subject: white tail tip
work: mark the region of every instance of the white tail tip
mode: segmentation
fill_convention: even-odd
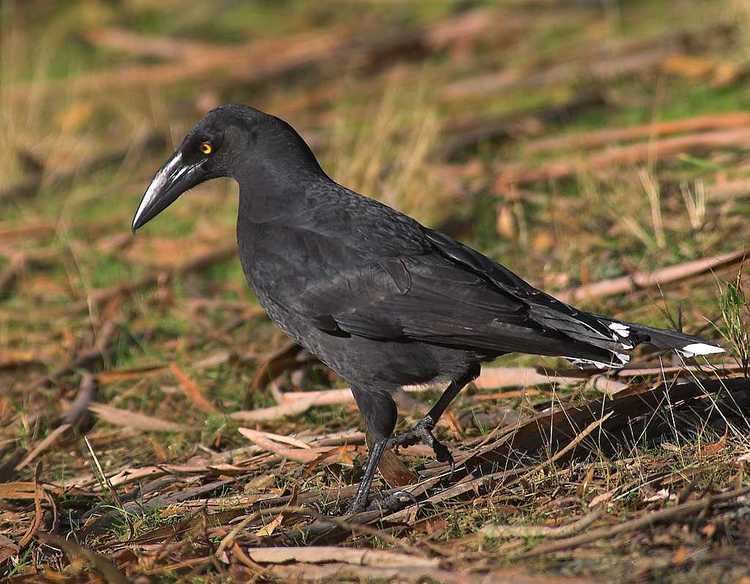
[[[685,357],[692,357],[722,353],[726,351],[720,347],[703,343],[692,343],[676,350]]]

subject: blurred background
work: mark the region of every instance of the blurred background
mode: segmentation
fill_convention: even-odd
[[[48,435],[78,393],[83,371],[96,373],[99,403],[191,428],[146,438],[110,410],[88,436],[106,471],[150,461],[184,460],[199,448],[227,449],[244,443],[225,413],[274,405],[274,393],[266,387],[280,358],[291,354],[285,337],[268,322],[244,281],[235,253],[236,185],[216,180],[191,192],[134,237],[130,232],[131,217],[151,176],[197,120],[209,109],[226,102],[245,103],[287,119],[306,138],[331,177],[471,244],[535,284],[591,310],[659,326],[676,326],[717,339],[726,322],[726,282],[735,281],[740,255],[750,235],[750,1],[704,0],[307,1],[302,0],[187,2],[172,0],[1,1],[0,15],[0,452],[11,469]],[[311,425],[331,432],[360,427],[355,408],[346,404],[308,411],[302,418],[277,420],[269,427],[283,435]],[[61,481],[92,471],[75,441],[45,462],[44,479]],[[464,434],[479,434],[503,421],[495,404],[483,401],[456,418]],[[326,369],[312,364],[283,379],[289,389],[326,389],[340,384]],[[556,360],[509,356],[502,365],[559,364]],[[737,317],[732,347],[740,352],[744,316]],[[10,474],[30,478],[34,463]],[[734,289],[739,307],[744,284],[740,278]]]

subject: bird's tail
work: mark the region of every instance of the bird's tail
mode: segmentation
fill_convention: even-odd
[[[625,342],[629,342],[634,346],[643,343],[647,343],[659,349],[674,350],[684,357],[688,358],[726,352],[720,346],[708,343],[704,339],[672,330],[658,329],[638,324],[621,322],[599,317],[607,326]]]

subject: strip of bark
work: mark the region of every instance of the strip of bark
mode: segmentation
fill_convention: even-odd
[[[309,547],[279,547],[257,548],[247,550],[248,556],[254,561],[260,563],[284,563],[293,562],[316,563],[341,562],[357,565],[375,565],[381,567],[399,567],[403,566],[418,567],[436,567],[440,564],[438,559],[425,558],[387,551],[368,549],[354,549],[331,546],[311,546]]]
[[[740,127],[692,134],[609,148],[597,154],[592,154],[578,160],[566,159],[548,162],[535,167],[529,167],[524,165],[506,166],[501,170],[495,184],[495,192],[506,193],[512,185],[527,184],[546,181],[553,181],[572,177],[579,173],[589,173],[599,171],[609,171],[618,166],[630,166],[646,162],[652,163],[675,157],[687,153],[693,153],[713,150],[717,148],[734,148],[744,150],[750,149],[750,127]]]
[[[656,270],[652,272],[636,272],[631,274],[586,285],[556,294],[559,299],[565,302],[576,302],[628,293],[644,289],[660,287],[669,284],[679,282],[734,265],[741,265],[750,258],[750,250],[741,250],[734,252],[695,260]]]
[[[589,377],[595,388],[606,393],[615,393],[625,388],[624,384],[598,375],[584,374],[580,371],[576,371],[576,375],[562,375],[552,372],[547,372],[534,368],[525,368],[502,367],[498,368],[485,368],[474,383],[479,389],[496,389],[508,387],[529,386],[545,384],[572,385],[580,383]],[[314,407],[354,403],[350,389],[333,389],[330,390],[282,392],[279,405],[251,410],[242,410],[231,413],[228,417],[241,422],[255,422],[270,421],[301,414]],[[407,392],[422,392],[433,386],[408,386],[404,388]]]
[[[550,137],[537,140],[524,144],[524,151],[533,154],[546,153],[559,150],[568,151],[578,149],[586,149],[603,146],[608,146],[616,142],[624,142],[642,139],[653,139],[673,134],[690,133],[721,129],[733,129],[750,126],[750,114],[743,112],[729,112],[731,113],[698,116],[677,120],[656,122],[624,128],[607,128],[565,136]]]
[[[88,409],[102,419],[111,424],[123,427],[142,431],[167,432],[186,432],[191,431],[194,429],[185,425],[127,410],[117,408],[101,403],[91,403]]]

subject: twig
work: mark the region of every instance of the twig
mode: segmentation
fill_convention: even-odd
[[[135,56],[146,57],[155,57],[168,60],[187,59],[193,57],[200,57],[215,51],[226,51],[226,48],[219,45],[191,40],[139,34],[126,29],[110,27],[83,32],[83,37],[89,42],[96,46],[112,50],[118,50]]]
[[[29,452],[23,460],[16,465],[15,470],[20,471],[32,462],[41,454],[47,450],[59,440],[72,426],[66,423],[63,423],[51,432]]]
[[[580,371],[575,371],[576,375],[564,374],[527,367],[488,367],[483,370],[480,376],[474,383],[479,389],[497,389],[509,387],[525,387],[546,384],[554,384],[565,386],[581,383],[588,377],[595,388],[606,393],[615,393],[627,387],[620,382],[589,374],[582,376]],[[270,421],[304,413],[313,407],[353,403],[354,399],[349,389],[334,389],[330,390],[281,392],[282,401],[279,405],[251,410],[241,410],[228,415],[233,419],[243,422],[253,422]],[[433,385],[404,386],[406,392],[420,392],[433,388]]]
[[[39,483],[39,476],[41,468],[41,464],[38,464],[35,470],[33,483],[34,493],[34,517],[26,532],[17,545],[22,549],[34,538],[42,523],[43,517],[43,511],[41,505],[42,494],[43,490]]]
[[[234,545],[234,541],[239,533],[249,525],[253,521],[261,515],[262,511],[256,511],[251,513],[247,516],[230,530],[225,537],[221,540],[214,553],[219,558],[226,548]]]
[[[551,457],[532,468],[525,474],[532,474],[544,468],[553,464],[561,458],[573,450],[579,445],[595,430],[604,424],[615,412],[611,411],[600,418],[592,422],[563,448],[559,450]]]
[[[520,537],[525,538],[532,537],[563,538],[571,536],[580,532],[587,528],[598,519],[600,518],[605,506],[601,506],[575,521],[558,527],[531,525],[503,525],[487,524],[479,531],[483,536],[491,538],[507,538]]]
[[[82,376],[78,391],[74,400],[69,408],[63,416],[64,423],[69,424],[75,428],[80,428],[88,413],[88,408],[95,398],[98,390],[98,383],[96,377],[88,372],[84,372]]]
[[[260,563],[285,563],[289,562],[316,563],[339,562],[363,566],[396,567],[404,566],[415,567],[436,567],[440,564],[438,559],[427,558],[386,551],[370,549],[355,549],[330,546],[312,546],[308,547],[278,547],[254,548],[247,551],[249,558]]]
[[[131,91],[140,86],[153,88],[189,80],[203,79],[214,75],[218,83],[218,73],[231,81],[260,82],[288,72],[304,65],[317,62],[349,43],[348,35],[338,30],[299,34],[293,37],[287,36],[280,39],[264,39],[235,46],[220,47],[200,55],[193,55],[190,59],[153,65],[128,65],[111,70],[94,72],[71,79],[45,82],[45,88],[52,90],[64,85],[67,93],[77,94],[95,91],[114,91],[126,88]],[[8,98],[17,98],[28,92],[28,84],[18,83],[8,90]],[[255,63],[254,67],[231,66],[238,63]]]

